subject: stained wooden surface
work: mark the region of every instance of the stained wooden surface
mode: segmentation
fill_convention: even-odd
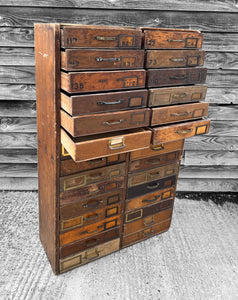
[[[232,170],[226,172],[226,177],[222,176],[221,166],[237,166],[238,145],[237,128],[237,115],[238,93],[237,85],[238,69],[238,7],[234,1],[203,1],[184,1],[170,0],[165,3],[157,1],[127,1],[97,0],[92,2],[75,0],[69,1],[44,0],[35,2],[18,0],[10,1],[2,0],[0,4],[0,58],[0,167],[2,171],[0,176],[0,188],[25,190],[37,189],[37,178],[32,176],[37,176],[36,129],[35,86],[34,35],[33,22],[69,22],[96,25],[129,26],[148,26],[166,28],[180,28],[199,29],[204,33],[203,50],[207,51],[204,66],[208,68],[207,79],[208,88],[206,97],[206,101],[210,103],[208,115],[212,122],[209,135],[189,138],[185,142],[185,147],[183,163],[188,169],[195,165],[200,168],[201,177],[196,179],[179,177],[177,190],[217,191],[238,191],[237,180],[232,178]],[[212,166],[216,171],[216,178],[206,179],[207,174],[205,167]]]

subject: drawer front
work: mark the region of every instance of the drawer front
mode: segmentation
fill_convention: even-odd
[[[124,236],[131,234],[151,226],[155,224],[159,223],[172,218],[172,207],[171,209],[167,209],[163,211],[143,218],[139,220],[133,222],[129,224],[124,225]]]
[[[78,240],[83,239],[88,237],[99,233],[116,227],[120,225],[121,221],[121,216],[116,216],[118,217],[109,218],[105,220],[85,226],[74,229],[60,234],[60,246],[63,246],[67,244],[72,243]]]
[[[167,69],[151,69],[147,71],[147,87],[154,87],[179,85],[192,84],[196,84],[205,83],[206,78],[207,70],[206,68],[171,68]]]
[[[147,103],[147,90],[134,90],[132,91],[112,92],[104,93],[81,95],[76,95],[70,97],[63,93],[61,93],[61,107],[67,112],[71,115],[74,116],[91,113],[95,113],[121,110],[141,108],[146,107]]]
[[[139,220],[157,213],[164,210],[168,210],[168,209],[172,208],[173,202],[172,198],[168,200],[162,201],[153,205],[148,206],[126,213],[125,216],[124,224],[125,224]],[[151,224],[151,221],[149,225],[153,225],[154,223]]]
[[[145,30],[144,33],[145,44],[144,48],[147,49],[191,49],[202,48],[203,34],[198,31],[174,30],[159,29],[157,30]]]
[[[144,67],[144,50],[104,50],[106,49],[101,50],[97,49],[98,50],[89,49],[85,50],[81,49],[67,49],[61,52],[61,68],[67,71],[84,70],[96,70],[119,69],[135,69]]]
[[[60,248],[60,258],[64,258],[82,251],[96,246],[105,243],[114,239],[119,238],[119,226],[115,228],[101,233],[89,238],[81,240],[81,241],[70,244]]]
[[[167,188],[173,187],[176,183],[176,175],[175,175],[173,176],[172,176],[153,181],[132,187],[127,189],[127,199],[129,199],[152,193],[153,192]]]
[[[206,51],[196,50],[170,50],[166,51],[162,50],[147,50],[146,53],[146,68],[158,68],[189,67],[201,66],[204,64],[205,52]]]
[[[182,153],[184,141],[184,140],[177,140],[179,141],[175,141],[162,144],[154,145],[150,145],[150,147],[148,148],[135,151],[131,152],[130,155],[130,159],[131,161],[135,160],[149,157],[153,156],[157,156],[157,155],[169,152],[173,152],[174,151],[179,150],[182,156]]]
[[[132,161],[129,162],[129,173],[130,173],[142,170],[153,168],[161,165],[174,163],[180,159],[180,150],[172,152],[171,152],[154,156]]]
[[[134,70],[132,71],[115,71],[77,72],[69,73],[61,72],[61,88],[66,91],[70,93],[76,93],[96,91],[104,91],[126,89],[145,88],[145,82],[146,70]]]
[[[118,238],[90,249],[86,251],[81,252],[69,257],[60,260],[60,273],[62,273],[69,270],[87,263],[99,258],[100,258],[113,252],[119,250],[120,240],[119,238]]]
[[[75,137],[102,133],[122,130],[148,126],[150,121],[150,109],[142,109],[123,111],[106,113],[100,114],[86,115],[74,117],[70,117],[67,113],[61,110],[61,126],[68,131],[71,135]]]
[[[62,160],[61,162],[60,171],[60,175],[63,176],[76,173],[81,172],[88,170],[106,166],[117,163],[124,162],[126,159],[126,154],[116,154],[118,155],[107,156],[109,157],[104,157],[87,161],[80,162],[76,163],[75,161],[70,158],[66,160]]]
[[[169,105],[184,103],[201,101],[205,99],[207,90],[207,86],[203,85],[197,85],[199,86],[171,87],[167,88],[151,89],[149,92],[148,106],[151,107]]]
[[[193,136],[208,133],[210,124],[210,120],[204,120],[200,121],[186,122],[185,123],[167,126],[162,126],[153,128],[153,131],[152,144],[166,143],[166,142],[175,140],[184,139]]]
[[[88,27],[80,26],[64,26],[61,32],[61,47],[66,48],[112,48],[133,49],[137,49],[141,48],[142,36],[141,30],[137,29],[132,29],[118,28],[108,27],[100,28],[96,26],[86,26]]]
[[[153,108],[152,111],[151,124],[152,126],[178,122],[183,121],[197,119],[207,116],[209,103],[199,103],[180,105],[171,106],[167,107]]]
[[[123,237],[122,246],[123,247],[125,247],[133,244],[145,239],[153,236],[159,233],[161,233],[169,229],[171,221],[169,218],[168,220],[161,222],[150,227],[146,228],[142,230]]]
[[[105,219],[119,215],[121,212],[121,206],[120,204],[117,204],[95,210],[94,211],[83,214],[82,213],[78,215],[73,217],[74,218],[65,219],[61,217],[60,224],[60,229],[62,232],[68,230],[69,230],[83,226],[85,226]]]
[[[178,173],[179,164],[177,163],[168,165],[158,167],[141,172],[134,173],[129,175],[128,178],[128,188],[146,183],[157,179],[170,176],[175,175]]]
[[[61,142],[64,147],[70,154],[74,161],[80,161],[94,159],[102,157],[128,152],[139,149],[148,148],[150,147],[152,131],[151,130],[139,129],[135,129],[133,130],[126,130],[128,131],[107,134],[103,134],[103,135],[84,138],[73,139],[63,130],[61,130]]]
[[[175,189],[174,187],[172,188],[167,188],[163,190],[159,190],[155,192],[148,194],[135,198],[128,200],[125,203],[125,211],[128,212],[132,210],[138,209],[138,208],[153,204],[154,204],[162,200],[165,200],[170,198],[174,198],[175,194]]]

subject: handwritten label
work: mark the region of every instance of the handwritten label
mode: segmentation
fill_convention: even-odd
[[[124,80],[123,87],[131,87],[138,86],[138,82],[139,80],[137,76],[131,76],[129,77],[124,77]]]
[[[120,35],[119,38],[119,47],[133,47],[135,44],[135,38],[134,36],[124,35]]]

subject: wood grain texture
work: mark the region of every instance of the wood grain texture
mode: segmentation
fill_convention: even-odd
[[[28,85],[22,84],[0,84],[0,100],[36,100],[35,85],[36,84],[32,85],[26,84]]]
[[[0,171],[1,177],[28,177],[32,178],[34,177],[38,177],[37,170],[37,164],[33,164],[29,163],[25,164],[26,163],[12,163],[8,164],[4,163],[2,164],[1,162],[0,167]]]
[[[233,69],[237,70],[238,68],[238,53],[236,52],[218,52],[212,51],[214,52],[206,52],[205,57],[205,61],[204,66],[210,69]]]
[[[217,178],[221,179],[222,178],[226,180],[227,179],[237,179],[238,177],[237,166],[205,166],[201,167],[197,166],[180,166],[179,178],[202,178],[200,179],[206,178],[208,179],[213,178]]]
[[[5,65],[10,66],[8,65],[13,65],[18,66],[16,65],[29,66],[33,66],[35,65],[34,52],[34,48],[26,48],[20,47],[22,48],[16,47],[4,47],[0,48],[1,65]]]
[[[0,132],[36,132],[36,118],[30,118],[32,117],[27,118],[21,117],[0,117]]]
[[[238,139],[237,137],[227,136],[210,136],[206,135],[204,136],[196,137],[192,137],[188,139],[185,140],[184,149],[187,150],[213,150],[232,151],[237,151],[238,149]]]
[[[212,120],[235,121],[237,120],[238,116],[238,106],[236,105],[210,105],[208,111],[208,118]]]
[[[200,178],[199,181],[196,177],[195,179],[179,179],[177,185],[177,191],[202,192],[200,191],[215,192],[238,192],[238,183],[237,179],[210,179],[204,178],[206,179]]]
[[[21,149],[12,149],[4,150],[6,149],[1,149],[0,152],[0,163],[17,163],[19,164],[24,163],[24,164],[28,163],[32,164],[33,163],[37,164],[37,150],[35,149],[25,149],[27,150]]]
[[[36,101],[6,101],[2,100],[1,102],[0,100],[0,117],[32,117],[36,117]]]
[[[9,132],[11,133],[0,133],[0,149],[36,149],[37,147],[37,134],[35,133],[15,133]]]

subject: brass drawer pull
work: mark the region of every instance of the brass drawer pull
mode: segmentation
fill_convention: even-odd
[[[184,113],[172,113],[169,115],[174,116],[186,116],[190,114],[191,112],[192,111],[188,111]]]
[[[147,234],[146,235],[144,231],[143,234],[144,237],[149,236],[153,234],[154,234],[154,232],[152,228],[151,228],[150,232]]]
[[[149,199],[145,199],[141,201],[144,202],[148,203],[153,202],[159,199],[160,197],[160,195],[156,197],[155,198],[150,200]]]
[[[179,130],[175,133],[180,134],[185,134],[190,132],[194,129],[192,127],[191,129],[185,130]]]
[[[98,174],[93,174],[88,176],[88,178],[93,179],[100,179],[98,178],[102,177],[103,173],[96,173]]]
[[[126,147],[125,142],[125,137],[121,136],[123,137],[119,137],[111,138],[109,141],[109,146],[108,144],[109,149],[114,150],[122,149]]]
[[[88,247],[96,245],[100,239],[95,239],[94,241],[90,242],[88,242],[84,243],[84,246]]]
[[[94,38],[99,41],[113,41],[117,40],[117,37],[113,36],[111,37],[97,36]]]
[[[89,161],[87,162],[90,164],[95,164],[100,163],[105,160],[103,159],[105,158],[100,158],[95,160]]]
[[[150,160],[149,159],[148,164],[152,164],[153,165],[158,163],[161,162],[161,159],[153,159],[155,160]]]
[[[103,204],[103,200],[99,200],[99,202],[98,200],[96,204],[85,204],[84,203],[83,208],[89,208],[87,207],[93,208],[99,206],[102,202]]]
[[[113,102],[98,101],[97,104],[100,105],[115,105],[120,104],[125,102],[125,100],[124,99],[120,99],[120,100]]]
[[[96,216],[89,217],[85,217],[84,220],[89,221],[95,220],[102,214],[100,213],[98,214],[94,215]]]
[[[172,76],[168,77],[171,79],[180,80],[186,79],[188,77],[185,75],[181,76]]]
[[[171,39],[167,39],[168,42],[184,42],[186,40],[182,39],[178,40]]]
[[[90,231],[87,230],[82,232],[82,234],[87,234],[85,233],[89,234],[92,234],[98,232],[98,230],[102,227],[104,226],[102,225],[103,226],[98,226],[96,230]]]
[[[184,94],[173,94],[172,97],[175,98],[183,98],[187,96],[187,93],[182,93]]]
[[[148,223],[144,222],[143,224],[146,226],[151,226],[156,223],[155,222],[153,219],[151,223]]]
[[[103,122],[103,125],[108,125],[109,126],[116,125],[120,124],[124,122],[124,119],[119,119],[121,120],[113,122],[107,121],[108,122]]]
[[[107,58],[97,57],[96,60],[98,62],[108,61],[111,62],[115,61],[119,61],[122,59],[120,57],[116,58]]]
[[[149,173],[150,178],[151,177],[155,177],[161,174],[160,173],[158,170],[157,172],[153,173]]]
[[[173,62],[181,62],[185,61],[185,58],[170,58],[169,60]]]
[[[163,144],[158,145],[152,146],[152,150],[157,151],[164,150],[164,148]]]
[[[158,188],[160,184],[158,183],[153,184],[155,185],[147,185],[147,188],[150,189],[154,189]]]
[[[88,254],[86,251],[85,255],[85,259],[92,260],[99,257],[99,251],[97,250],[95,250],[95,253],[96,255],[89,257],[88,258]]]

